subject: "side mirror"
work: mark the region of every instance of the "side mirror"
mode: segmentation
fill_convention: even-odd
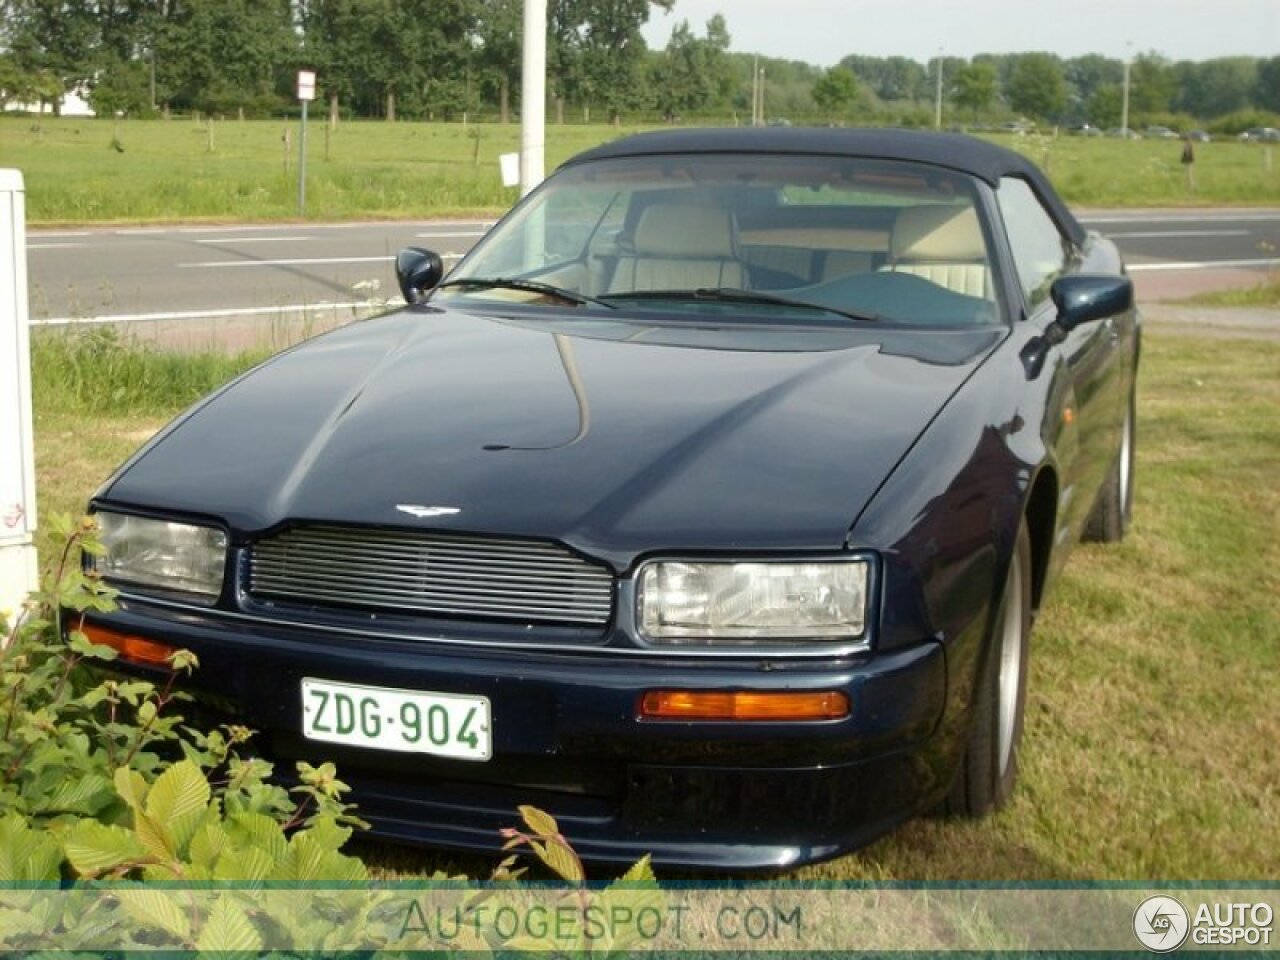
[[[1065,331],[1069,331],[1085,323],[1124,313],[1131,309],[1133,304],[1133,287],[1131,279],[1127,276],[1078,275],[1059,278],[1051,287],[1050,295],[1058,311],[1057,324]]]
[[[407,303],[412,304],[421,302],[426,294],[438,285],[444,274],[444,266],[441,257],[435,252],[421,248],[411,247],[402,250],[396,255],[395,270],[399,287]]]

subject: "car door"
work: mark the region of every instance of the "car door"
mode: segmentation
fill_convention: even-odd
[[[1123,421],[1112,413],[1124,407],[1116,399],[1123,373],[1118,362],[1116,318],[1083,324],[1069,332],[1057,348],[1065,374],[1060,411],[1054,412],[1061,418],[1060,467],[1063,473],[1061,519],[1077,534],[1093,506],[1093,492],[1101,487],[1119,441]],[[1002,178],[997,196],[1029,322],[1045,331],[1056,318],[1056,309],[1049,294],[1055,279],[1078,268],[1078,249],[1062,231],[1027,181],[1017,177]]]

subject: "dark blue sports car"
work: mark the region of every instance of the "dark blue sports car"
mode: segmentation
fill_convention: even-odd
[[[209,710],[260,730],[260,749],[277,759],[335,760],[379,835],[447,847],[495,851],[520,802],[547,809],[585,858],[721,869],[774,868],[837,856],[934,807],[973,817],[1000,808],[1015,784],[1033,620],[1075,540],[1121,538],[1131,509],[1139,326],[1130,281],[1113,244],[1081,228],[1037,169],[1018,154],[968,137],[892,131],[738,129],[652,133],[610,143],[571,159],[499,223],[448,276],[432,251],[404,250],[396,267],[409,306],[309,341],[266,362],[184,413],[108,480],[92,501],[110,550],[99,570],[122,591],[120,611],[94,618],[92,635],[144,671],[174,647],[191,648],[204,665],[190,681]]]

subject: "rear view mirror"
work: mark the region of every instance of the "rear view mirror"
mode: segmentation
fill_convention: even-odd
[[[407,303],[412,304],[421,302],[427,293],[438,285],[444,274],[443,261],[437,253],[422,248],[410,247],[401,250],[396,257],[395,268],[399,288]]]
[[[1131,309],[1133,304],[1133,282],[1126,276],[1090,275],[1060,277],[1052,286],[1050,294],[1058,312],[1057,323],[1066,332],[1085,323],[1124,313]]]

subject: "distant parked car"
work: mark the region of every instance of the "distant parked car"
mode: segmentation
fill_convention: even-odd
[[[1131,129],[1113,128],[1106,131],[1106,137],[1119,138],[1133,140],[1141,140],[1143,135]]]
[[[1210,134],[1203,130],[1196,129],[1189,131],[1186,135],[1187,138],[1195,142],[1206,143],[1211,142],[1212,138]]]
[[[1144,135],[1149,138],[1158,139],[1179,139],[1179,134],[1175,131],[1167,126],[1151,125],[1146,128]]]
[[[1238,140],[1246,142],[1280,142],[1280,131],[1272,127],[1255,127],[1245,131],[1238,136]]]
[[[1091,137],[1098,137],[1104,135],[1102,130],[1090,124],[1086,123],[1070,128],[1069,132],[1073,135]]]

